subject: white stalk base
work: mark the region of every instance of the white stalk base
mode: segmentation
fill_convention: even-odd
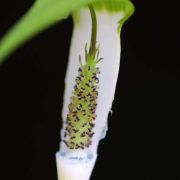
[[[57,173],[58,171],[58,180],[89,180],[96,160],[96,158],[95,156],[90,158],[78,158],[80,159],[73,157],[69,157],[61,155],[58,151],[58,153],[56,153]]]

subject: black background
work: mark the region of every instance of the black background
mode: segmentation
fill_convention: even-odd
[[[180,161],[179,157],[180,147],[179,116],[180,90],[179,80],[180,78],[180,64],[179,51],[180,39],[178,26],[179,22],[178,11],[178,5],[173,1],[134,1],[136,11],[133,17],[125,24],[121,34],[122,46],[121,66],[113,108],[113,115],[109,117],[109,129],[106,139],[101,142],[99,149],[99,156],[92,176],[92,180],[129,180],[133,179],[144,180],[180,180]],[[65,73],[72,29],[72,20],[70,18],[62,22],[45,31],[27,43],[13,54],[8,59],[0,68],[0,128],[1,136],[0,150],[1,148],[0,161],[1,166],[0,170],[1,180],[9,180],[13,179],[24,180],[57,180],[56,174],[55,153],[58,149],[60,139],[59,132],[61,125],[61,113]],[[8,0],[0,2],[0,37],[12,26],[17,19],[23,15],[34,1],[14,0]]]

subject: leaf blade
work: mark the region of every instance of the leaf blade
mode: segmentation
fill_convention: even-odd
[[[43,2],[38,0],[35,3],[29,10],[14,26],[1,40],[0,47],[0,65],[10,54],[11,53],[26,41],[28,40],[44,29],[65,18],[74,10],[79,7],[84,5],[93,0],[77,0],[75,4],[73,0],[68,0],[68,4],[66,0],[59,1],[55,0],[50,3],[49,4],[47,0]],[[69,7],[69,3],[71,4]]]

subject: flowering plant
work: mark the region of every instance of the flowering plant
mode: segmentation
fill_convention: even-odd
[[[42,0],[36,0],[31,8],[0,41],[0,64],[18,47],[44,29],[65,18],[72,13],[74,22],[74,27],[71,45],[69,60],[65,82],[65,88],[63,109],[62,113],[63,125],[61,132],[61,137],[60,150],[56,155],[58,175],[59,180],[87,180],[89,179],[97,157],[97,148],[100,140],[105,137],[107,126],[107,120],[108,114],[111,109],[112,103],[114,96],[119,69],[120,59],[120,34],[122,26],[127,19],[133,14],[134,7],[129,0]]]

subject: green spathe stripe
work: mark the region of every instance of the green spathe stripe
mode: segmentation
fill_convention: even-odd
[[[93,3],[94,6],[96,10],[101,10],[105,9],[110,12],[115,12],[124,11],[126,14],[126,12],[130,7],[131,9],[132,3],[128,0],[103,0]]]
[[[122,19],[119,20],[118,32],[120,32],[122,26],[126,21],[134,12],[134,5],[128,0],[102,0],[104,1],[100,1],[93,3],[93,5],[97,11],[101,11],[104,10],[108,12],[109,13],[120,13],[124,15]]]

